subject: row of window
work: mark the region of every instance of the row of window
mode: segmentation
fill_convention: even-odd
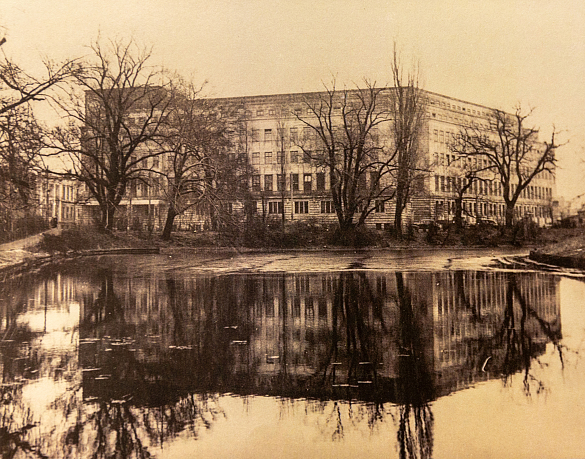
[[[270,128],[262,130],[258,129],[251,129],[251,140],[254,142],[260,142],[261,140],[265,142],[271,142],[277,140],[286,140],[287,130],[284,128],[279,128],[275,130]],[[299,127],[291,127],[288,131],[288,139],[291,142],[297,142],[301,139],[308,139],[315,136],[315,131],[309,127],[302,127],[299,131]],[[263,132],[263,136],[261,137],[262,132]]]
[[[269,108],[266,110],[263,108],[259,108],[254,111],[250,110],[245,110],[245,114],[248,118],[254,115],[258,117],[262,117],[266,115],[271,116],[276,116],[276,110],[273,108]],[[304,110],[300,107],[296,107],[290,112],[296,116],[300,116],[305,113],[310,114],[310,110]]]
[[[440,100],[430,99],[431,105],[436,105],[439,107],[452,110],[462,111],[472,115],[481,116],[487,116],[488,114],[487,112],[470,108],[468,107],[452,104]]]
[[[464,214],[475,216],[492,217],[503,217],[505,214],[505,205],[485,202],[472,202],[464,201],[462,204]],[[454,215],[456,211],[456,205],[455,201],[436,201],[435,204],[437,216],[445,212],[448,215]]]
[[[294,214],[309,214],[309,201],[294,201]],[[283,205],[282,201],[268,201],[268,214],[282,214],[283,210]],[[332,201],[321,201],[321,214],[327,214],[334,213],[335,209]]]
[[[262,175],[252,175],[252,191],[275,191],[274,186],[274,182],[276,177],[276,191],[282,191],[286,189],[286,175],[280,174],[265,174],[262,181]],[[302,177],[302,190],[304,193],[313,191],[313,175],[308,173],[309,174],[290,174],[289,185],[288,189],[294,191],[301,191],[299,181]],[[316,176],[316,191],[325,191],[325,173],[320,172],[315,174]]]
[[[501,218],[505,216],[506,207],[505,204],[471,201],[462,202],[463,213],[468,215],[477,216]],[[537,218],[547,218],[551,217],[551,212],[549,208],[542,206],[533,206],[517,205],[514,210],[516,217],[521,217],[527,215],[531,215]],[[455,201],[435,201],[436,215],[446,214],[450,216],[454,215],[456,211],[456,205]]]
[[[502,184],[498,181],[474,180],[471,186],[465,191],[464,195],[469,195],[502,196]],[[455,193],[464,188],[468,182],[467,183],[467,178],[435,175],[435,192]]]
[[[502,196],[502,185],[500,181],[478,180],[474,180],[471,186],[466,190],[465,195],[469,195]],[[465,178],[459,177],[441,176],[435,175],[435,192],[455,193],[462,189],[467,183]],[[552,198],[552,188],[531,185],[525,188],[521,193],[521,197],[527,199],[533,199],[546,200]],[[512,188],[511,193],[515,192],[516,185],[512,183]]]
[[[269,128],[263,129],[263,130],[255,128],[251,130],[251,142],[271,142],[276,141],[283,142],[287,141],[293,144],[300,142],[298,141],[318,140],[319,137],[316,131],[312,128],[307,126],[299,128],[300,127],[280,128],[275,129]],[[379,132],[378,128],[372,128],[368,134],[368,139],[374,142],[377,142],[379,138]],[[342,126],[332,126],[332,135],[337,137],[339,133],[344,133]]]
[[[282,205],[283,205],[282,201],[268,201],[268,214],[281,214],[283,209]],[[305,214],[309,213],[308,206],[308,201],[294,201],[294,213],[301,214]],[[335,213],[335,209],[333,201],[327,200],[329,201],[321,201],[320,204],[321,210],[321,214],[328,214]],[[381,213],[385,212],[385,201],[379,200],[375,202],[375,213]]]
[[[284,151],[280,151],[275,154],[271,151],[262,153],[260,152],[252,152],[252,165],[267,164],[274,164],[274,159],[276,159],[276,164],[288,163],[297,164],[310,164],[312,161],[318,163],[323,161],[323,151],[317,151],[314,152],[310,151],[292,151],[288,152]]]

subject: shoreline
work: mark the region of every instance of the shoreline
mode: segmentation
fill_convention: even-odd
[[[55,230],[50,230],[29,238],[0,245],[0,274],[5,278],[37,269],[51,264],[83,257],[115,255],[150,254],[242,254],[312,254],[321,252],[336,253],[361,253],[384,252],[407,253],[411,251],[445,252],[475,252],[479,254],[489,252],[504,252],[536,263],[563,268],[585,270],[585,240],[584,236],[560,237],[562,242],[546,244],[529,241],[521,246],[503,243],[496,245],[425,244],[418,241],[398,241],[396,245],[352,247],[313,244],[303,247],[250,247],[230,245],[203,245],[190,235],[178,233],[177,238],[169,242],[155,238],[126,233],[105,234],[88,231],[80,233],[82,240],[75,240],[76,234]],[[548,270],[544,265],[539,269]]]

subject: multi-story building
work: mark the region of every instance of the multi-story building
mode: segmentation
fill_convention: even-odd
[[[237,197],[227,207],[228,211],[243,218],[250,210],[266,219],[281,219],[284,212],[285,222],[313,219],[325,224],[337,222],[331,191],[330,170],[318,158],[323,149],[309,124],[315,124],[316,118],[308,106],[328,94],[316,92],[213,99],[214,104],[233,125],[233,148],[248,157],[249,186],[248,203]],[[462,128],[470,126],[488,126],[493,109],[481,105],[425,91],[426,111],[418,147],[420,174],[415,182],[403,215],[403,223],[428,223],[432,221],[450,221],[454,218],[457,190],[464,179],[460,158],[449,149],[450,142]],[[160,229],[164,224],[167,205],[163,194],[168,157],[149,157],[144,166],[152,171],[151,178],[133,181],[120,204],[117,219],[119,228],[141,228]],[[484,174],[464,195],[462,204],[464,218],[471,224],[481,219],[501,223],[505,222],[505,207],[501,184],[496,176]],[[534,178],[516,204],[516,219],[530,218],[540,225],[552,224],[552,205],[555,188],[554,174],[543,172]],[[390,229],[394,224],[395,200],[389,199],[392,189],[391,183],[388,192],[368,202],[372,210],[365,223],[377,229]],[[211,226],[206,212],[195,207],[174,221],[179,229],[201,229]],[[390,116],[372,130],[370,140],[376,143],[382,155],[392,148],[393,138],[391,120]],[[332,124],[342,131],[342,104],[332,101]],[[388,112],[393,88],[385,88],[379,93],[380,109]],[[371,173],[365,172],[358,186],[371,187],[374,183]],[[88,207],[98,211],[97,201],[89,200]],[[342,93],[354,97],[357,90]],[[131,116],[141,118],[140,109]]]
[[[244,137],[245,148],[254,171],[249,181],[256,203],[256,210],[266,215],[280,216],[283,204],[286,220],[314,218],[324,221],[335,221],[335,211],[331,198],[329,170],[315,159],[315,154],[306,157],[306,138],[315,133],[304,121],[314,125],[317,120],[308,106],[321,97],[327,98],[327,93],[299,93],[216,99],[217,103],[233,112],[235,106],[246,133]],[[417,181],[406,209],[404,221],[413,223],[452,220],[455,212],[456,185],[461,183],[463,175],[458,157],[450,151],[449,143],[464,126],[487,126],[493,110],[485,106],[425,91],[426,114],[419,146],[420,166],[428,172]],[[486,176],[475,182],[463,199],[464,217],[471,223],[484,218],[503,224],[505,217],[505,207],[501,184],[496,178]],[[530,185],[522,194],[516,205],[516,219],[528,217],[541,225],[551,224],[552,197],[555,193],[554,174],[543,172],[534,178]],[[379,229],[391,227],[395,209],[394,200],[379,199],[370,203],[373,209],[366,223]],[[390,119],[375,128],[373,136],[382,148],[392,145],[392,126]],[[341,105],[332,107],[332,118],[342,130]],[[392,88],[386,88],[380,94],[381,107],[389,100]],[[362,186],[369,186],[370,178],[365,174]],[[319,144],[309,147],[320,149]]]
[[[79,200],[79,182],[72,179],[66,179],[60,176],[46,173],[38,176],[36,182],[36,194],[39,207],[38,212],[46,221],[54,225],[57,224],[66,227],[82,223],[82,206]]]

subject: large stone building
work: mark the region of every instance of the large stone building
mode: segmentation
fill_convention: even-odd
[[[306,138],[314,132],[306,123],[314,124],[317,119],[308,107],[326,93],[300,93],[298,94],[273,95],[218,99],[220,107],[238,108],[241,126],[246,130],[244,143],[253,171],[250,184],[256,203],[256,211],[269,215],[280,216],[283,203],[286,220],[315,218],[321,221],[336,221],[335,212],[331,199],[329,171],[324,165],[306,156]],[[452,221],[455,210],[456,185],[461,183],[462,171],[460,160],[449,150],[449,143],[464,126],[488,126],[492,108],[425,91],[426,114],[419,146],[420,168],[425,170],[416,182],[404,215],[404,223],[422,223],[432,221]],[[505,217],[505,207],[501,185],[495,176],[483,175],[463,197],[463,218],[472,223],[481,219],[503,224]],[[516,205],[516,219],[528,218],[541,225],[551,224],[551,204],[555,189],[554,174],[543,172],[534,178],[530,185],[522,194]],[[378,199],[370,203],[373,210],[365,223],[379,229],[392,227],[395,207],[393,200]],[[374,128],[376,141],[385,149],[392,144],[391,124],[390,120]],[[340,103],[332,109],[332,124],[342,128]],[[380,93],[388,98],[393,89],[389,88]],[[363,186],[369,186],[370,179],[364,174]],[[321,148],[315,144],[308,148]]]
[[[328,94],[316,92],[214,99],[223,116],[228,117],[233,126],[233,149],[248,156],[250,174],[248,178],[252,211],[266,219],[281,220],[283,207],[286,222],[311,219],[324,223],[337,221],[331,195],[329,169],[316,159],[322,147],[307,123],[315,123],[316,118],[309,106]],[[492,108],[429,92],[423,91],[426,108],[422,134],[419,140],[419,176],[415,183],[403,216],[403,224],[452,221],[455,210],[456,189],[462,178],[461,162],[449,149],[450,142],[464,126],[488,126]],[[118,215],[118,226],[124,228],[161,228],[166,214],[166,204],[163,196],[164,182],[149,188],[145,182],[136,181],[120,204]],[[495,176],[485,175],[463,196],[463,213],[466,221],[472,223],[483,220],[504,224],[505,208],[501,185]],[[551,224],[552,199],[555,194],[554,174],[544,172],[535,177],[516,204],[516,219],[530,219],[541,225]],[[372,210],[366,221],[367,226],[379,229],[390,229],[394,223],[395,199],[387,199],[392,192],[391,183],[388,193],[368,203]],[[189,212],[176,219],[178,229],[203,229],[210,226],[209,216],[193,207]],[[389,119],[372,129],[371,138],[379,147],[382,155],[392,148],[392,123]],[[239,196],[226,208],[241,219],[248,218],[244,209],[250,209]],[[147,166],[158,177],[157,171],[165,173],[168,158],[149,158]],[[342,103],[332,99],[331,123],[341,129]],[[393,87],[380,92],[380,110],[387,110]],[[369,173],[364,173],[362,187],[373,186]],[[358,90],[339,92],[354,97]],[[141,117],[139,112],[132,116]]]

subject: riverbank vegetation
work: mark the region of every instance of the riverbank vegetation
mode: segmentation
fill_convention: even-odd
[[[321,225],[315,222],[299,222],[289,227],[283,236],[280,225],[247,228],[237,231],[174,232],[171,241],[164,240],[156,233],[130,231],[106,232],[84,228],[64,230],[60,235],[45,234],[42,241],[34,250],[41,252],[52,253],[80,252],[85,250],[127,248],[179,248],[183,247],[200,248],[233,248],[263,250],[294,249],[372,248],[441,247],[490,247],[523,246],[531,248],[541,248],[554,244],[579,244],[583,239],[583,228],[519,228],[511,232],[489,225],[477,225],[458,230],[454,227],[446,228],[435,226],[423,228],[415,226],[408,227],[401,237],[387,231],[361,228],[341,239],[334,225],[330,226]]]

